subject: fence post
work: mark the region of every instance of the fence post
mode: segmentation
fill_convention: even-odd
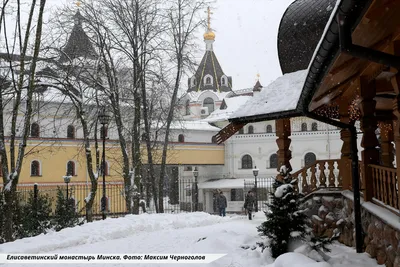
[[[34,200],[33,198],[34,204],[33,206],[34,210],[34,215],[37,219],[38,215],[37,217],[38,209],[38,186],[35,182],[34,187],[34,196],[33,194]]]

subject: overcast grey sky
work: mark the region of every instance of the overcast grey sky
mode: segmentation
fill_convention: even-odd
[[[259,72],[261,85],[265,86],[282,74],[279,65],[277,53],[277,32],[281,18],[287,7],[294,0],[217,0],[213,13],[211,23],[212,28],[215,29],[216,37],[214,45],[214,50],[226,75],[232,76],[233,82],[233,89],[240,89],[253,86]]]

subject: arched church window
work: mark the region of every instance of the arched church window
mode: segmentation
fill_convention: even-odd
[[[271,155],[269,161],[269,166],[270,164],[269,168],[276,168],[274,169],[278,168],[278,157],[276,153],[275,153]]]
[[[208,77],[206,79],[206,84],[211,84],[211,79],[212,78]]]
[[[239,134],[244,134],[244,129],[242,127],[239,131]]]
[[[305,166],[308,166],[312,164],[316,161],[316,155],[314,153],[310,152],[308,152],[304,157],[304,162]]]
[[[248,128],[248,134],[253,134],[254,132],[254,128],[251,124]]]
[[[32,123],[31,126],[30,133],[31,137],[39,137],[40,128],[38,123]]]
[[[185,104],[185,115],[190,115],[190,102],[188,99]]]
[[[271,125],[267,125],[266,128],[266,132],[268,133],[272,133],[272,126]]]
[[[242,164],[242,169],[251,169],[253,168],[252,163],[252,157],[249,155],[244,155],[242,158],[241,162]]]
[[[316,122],[312,123],[312,131],[318,131],[318,126]]]
[[[185,142],[185,139],[183,134],[179,134],[178,138],[178,142],[182,143]]]
[[[40,162],[36,160],[35,160],[31,162],[31,176],[40,176]]]
[[[67,130],[67,138],[74,139],[75,137],[75,127],[72,125],[68,125]]]
[[[208,108],[208,112],[209,114],[213,112],[214,110],[214,100],[212,98],[208,97],[209,98],[204,99],[203,103],[203,107],[207,107]]]
[[[221,85],[226,85],[226,81],[224,77],[222,77],[221,80]]]
[[[301,131],[307,131],[307,123],[302,123],[301,126]]]

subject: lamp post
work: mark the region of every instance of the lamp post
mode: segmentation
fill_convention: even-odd
[[[63,176],[64,181],[66,184],[66,201],[67,199],[66,203],[68,209],[69,201],[69,196],[68,185],[72,177],[72,175],[69,175],[68,171],[65,176]]]
[[[195,211],[198,211],[198,178],[199,170],[198,172],[197,167],[194,167],[194,170],[192,171],[195,181],[195,188],[194,192],[195,196],[195,206],[194,204]]]
[[[106,204],[107,200],[106,197],[105,176],[106,165],[105,158],[105,143],[107,130],[107,126],[111,118],[111,116],[108,111],[107,113],[106,107],[103,107],[100,111],[98,117],[100,124],[102,124],[102,136],[103,146],[102,161],[102,165],[103,185],[103,195],[101,199],[101,203],[102,219],[104,220],[106,217]]]
[[[256,204],[255,208],[255,212],[258,212],[258,197],[257,182],[257,178],[259,171],[259,169],[255,166],[253,169],[253,174],[255,178],[255,200]]]

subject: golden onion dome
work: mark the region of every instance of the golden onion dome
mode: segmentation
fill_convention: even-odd
[[[209,30],[202,36],[204,36],[204,40],[215,40],[215,33],[210,30]]]

